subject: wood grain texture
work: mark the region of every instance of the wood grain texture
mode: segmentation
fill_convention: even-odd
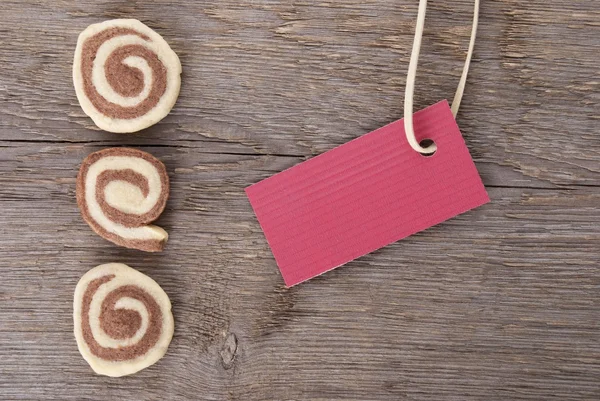
[[[399,118],[417,7],[417,0],[342,0],[330,2],[253,0],[187,1],[3,0],[0,28],[0,399],[78,400],[600,400],[600,84],[600,8],[595,0],[499,0],[482,2],[481,21],[472,68],[458,121],[492,199],[490,204],[376,252],[288,291],[242,189],[250,184]],[[134,136],[100,132],[78,106],[71,80],[72,58],[78,33],[93,22],[124,17],[136,17],[160,33],[180,56],[183,66],[182,91],[174,110],[161,123]],[[91,266],[114,261],[124,262],[153,277],[172,299],[177,330],[166,357],[157,364],[133,376],[117,379],[95,376],[78,352],[72,332],[72,295],[77,281]],[[113,145],[137,146],[165,162],[171,177],[171,198],[159,222],[171,235],[165,252],[155,255],[119,248],[95,235],[81,219],[75,200],[75,178],[81,160],[91,152]],[[472,0],[430,1],[417,81],[416,106],[421,108],[454,94],[467,48],[472,10]]]

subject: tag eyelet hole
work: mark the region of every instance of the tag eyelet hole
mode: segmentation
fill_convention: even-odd
[[[427,148],[430,146],[435,144],[436,143],[432,140],[427,138],[428,139],[424,139],[418,143],[423,148]],[[430,157],[434,155],[437,151],[437,148],[436,151],[435,151],[431,153],[422,153],[420,154],[424,157]]]

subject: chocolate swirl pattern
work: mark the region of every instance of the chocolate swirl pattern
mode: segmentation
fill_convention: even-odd
[[[174,325],[170,301],[167,295],[154,280],[124,264],[111,263],[98,266],[87,272],[80,280],[76,287],[74,297],[74,332],[80,353],[96,373],[114,377],[132,374],[153,364],[163,357],[167,350],[173,335]]]
[[[158,218],[164,209],[169,195],[169,179],[164,164],[150,154],[136,149],[126,148],[109,148],[90,154],[82,163],[78,176],[76,190],[77,202],[84,219],[97,234],[118,245],[150,252],[162,251],[168,238],[167,232],[159,227],[148,224]]]
[[[90,116],[98,127],[107,131],[122,133],[134,132],[149,127],[164,118],[172,108],[179,94],[180,84],[181,65],[177,56],[161,36],[136,19],[115,19],[91,25],[80,34],[75,53],[73,69],[74,84],[78,99],[85,113]]]

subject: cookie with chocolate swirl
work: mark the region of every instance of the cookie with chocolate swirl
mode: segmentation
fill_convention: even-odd
[[[178,57],[168,44],[161,36],[136,19],[115,19],[91,25],[79,35],[74,58],[73,77],[77,97],[84,111],[98,127],[109,132],[122,133],[135,132],[155,124],[167,115],[175,104],[180,88],[181,65]]]
[[[171,310],[171,304],[167,295],[157,283],[149,277],[124,264],[110,263],[95,267],[86,273],[77,284],[74,296],[74,333],[80,353],[96,373],[114,377],[132,374],[155,363],[164,356],[171,341],[174,330],[174,322]]]
[[[76,191],[77,202],[84,219],[97,234],[118,245],[150,252],[162,251],[168,238],[167,232],[162,228],[149,224],[158,218],[164,209],[169,195],[169,180],[165,166],[162,162],[149,153],[130,148],[109,148],[91,154],[83,161],[77,178]]]

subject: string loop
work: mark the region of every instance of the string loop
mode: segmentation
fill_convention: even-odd
[[[415,136],[413,121],[413,107],[414,91],[418,61],[421,45],[427,5],[427,0],[420,0],[419,5],[414,39],[407,77],[404,106],[404,126],[407,139],[411,147],[416,151],[423,154],[433,154],[437,149],[435,143],[425,148],[420,145]],[[473,22],[468,52],[463,70],[452,104],[451,109],[455,119],[458,112],[464,91],[475,42],[478,23],[480,0],[475,0]]]

